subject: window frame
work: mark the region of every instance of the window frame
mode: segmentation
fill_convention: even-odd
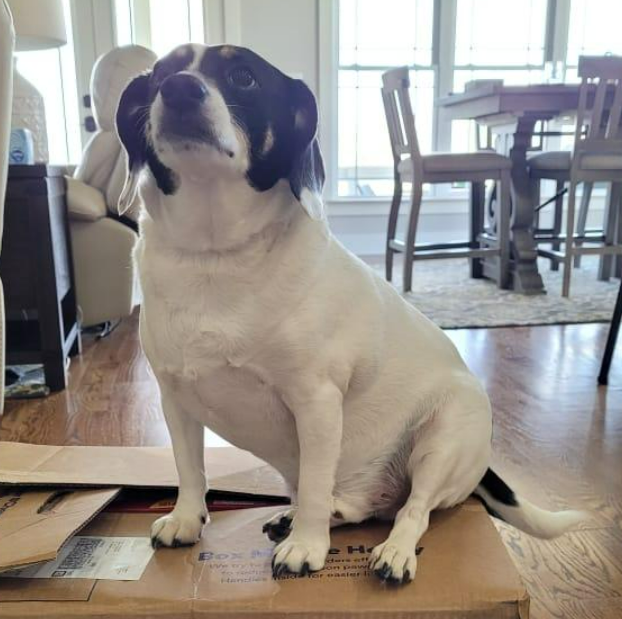
[[[319,88],[320,130],[327,175],[325,194],[327,202],[336,204],[361,203],[370,204],[387,202],[388,196],[338,196],[338,85],[339,59],[339,0],[318,0],[319,20]],[[452,91],[455,71],[464,68],[455,64],[457,0],[434,0],[434,14],[432,53],[432,69],[435,75],[434,86],[434,100]],[[560,62],[565,63],[569,32],[571,0],[547,0],[543,64]],[[443,108],[434,105],[433,112],[432,145],[433,151],[449,151],[451,147],[451,125]],[[435,185],[423,201],[464,201],[467,189],[454,189],[445,185]],[[536,65],[512,65],[511,70],[529,70]],[[487,69],[478,65],[473,69]],[[501,70],[505,67],[489,67]]]
[[[141,45],[153,50],[151,19],[151,0],[122,0],[123,4],[126,4],[130,18],[129,29],[131,41],[122,43]],[[207,37],[206,2],[202,0],[177,0],[186,3],[188,21],[189,39],[199,42],[204,42]],[[118,28],[117,9],[117,0],[110,0],[114,18],[113,23],[115,44],[120,45]],[[192,19],[198,17],[201,19]]]

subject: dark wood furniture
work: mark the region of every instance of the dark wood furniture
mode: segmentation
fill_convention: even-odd
[[[455,93],[439,99],[438,103],[441,122],[456,119],[470,119],[489,128],[496,136],[496,147],[498,151],[509,156],[512,161],[512,214],[510,232],[512,251],[510,269],[513,289],[528,294],[537,294],[545,292],[537,265],[538,249],[534,233],[534,204],[526,157],[531,149],[534,130],[537,123],[551,120],[563,114],[575,114],[579,106],[579,84],[550,84],[519,86],[508,86],[492,82],[476,86],[462,93]],[[613,104],[613,92],[608,92],[604,104],[607,109]]]
[[[606,344],[601,367],[598,378],[599,385],[608,385],[608,378],[611,364],[622,320],[622,280],[613,313],[612,320]]]
[[[65,199],[65,181],[62,167],[39,165],[10,165],[5,206],[5,222],[2,250],[0,254],[0,273],[4,286],[7,322],[6,327],[6,365],[34,364],[43,363],[46,381],[52,392],[65,389],[67,357],[79,353],[81,349],[67,211]]]

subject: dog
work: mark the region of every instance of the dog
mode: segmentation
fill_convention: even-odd
[[[490,469],[492,416],[488,397],[443,331],[401,298],[397,291],[339,243],[328,229],[321,196],[325,173],[317,137],[318,113],[315,97],[303,81],[290,78],[249,49],[232,46],[183,45],[158,61],[151,72],[137,76],[125,89],[117,111],[117,133],[127,154],[128,174],[119,205],[121,213],[139,196],[143,205],[135,256],[144,298],[140,316],[141,343],[158,382],[179,476],[179,495],[173,511],[155,521],[151,533],[154,547],[195,544],[208,518],[205,501],[204,426],[274,466],[294,490],[295,506],[269,521],[263,529],[276,543],[272,562],[274,577],[287,573],[303,575],[323,568],[330,545],[330,528],[375,517],[395,521],[389,536],[371,553],[370,568],[386,583],[407,583],[416,575],[418,541],[427,529],[431,510],[453,507],[475,493],[492,514],[533,535],[547,538],[559,535],[585,517],[577,511],[548,512],[519,497]]]

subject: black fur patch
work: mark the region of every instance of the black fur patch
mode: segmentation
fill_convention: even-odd
[[[318,192],[324,184],[324,170],[317,137],[318,113],[315,98],[303,81],[290,78],[255,53],[245,48],[230,46],[218,46],[206,50],[200,65],[201,72],[216,84],[237,124],[244,130],[250,145],[250,166],[247,176],[252,186],[261,191],[269,190],[281,179],[288,179],[294,194],[298,199],[304,186]],[[239,88],[232,80],[232,76],[239,70],[250,72],[256,83],[250,88]]]
[[[175,192],[177,185],[176,177],[173,171],[162,164],[152,147],[146,139],[146,127],[149,115],[149,108],[158,93],[159,85],[165,75],[182,70],[190,64],[194,57],[194,52],[191,46],[182,46],[166,57],[158,61],[151,72],[143,74],[133,79],[122,94],[117,111],[116,118],[117,132],[122,143],[126,150],[128,158],[128,168],[130,173],[136,173],[144,164],[148,165],[160,190],[166,195],[170,195]]]
[[[505,505],[512,506],[518,506],[518,502],[514,493],[504,481],[489,468],[479,484],[495,499],[495,500]]]

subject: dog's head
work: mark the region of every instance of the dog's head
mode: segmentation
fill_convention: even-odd
[[[120,200],[120,212],[128,207],[136,195],[140,171],[148,167],[160,191],[167,195],[175,194],[186,177],[216,176],[242,180],[258,192],[268,191],[282,179],[288,182],[294,195],[312,217],[321,216],[321,191],[324,181],[324,169],[317,139],[318,113],[315,98],[303,81],[288,77],[252,51],[241,47],[184,45],[158,61],[151,72],[137,77],[127,86],[121,98],[117,113],[117,132],[127,154],[128,175]]]

